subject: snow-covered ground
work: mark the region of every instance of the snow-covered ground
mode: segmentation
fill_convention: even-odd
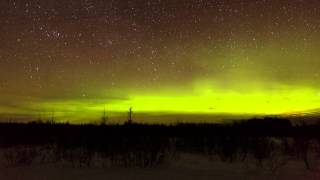
[[[307,169],[303,160],[281,157],[265,160],[261,162],[249,157],[245,161],[223,162],[217,157],[210,158],[207,156],[192,154],[180,154],[178,159],[168,161],[158,166],[150,168],[132,168],[114,167],[110,166],[106,167],[99,166],[83,167],[73,167],[70,163],[61,161],[61,162],[38,164],[34,164],[23,166],[8,166],[10,167],[1,166],[0,173],[0,179],[3,180],[96,180],[100,179],[117,180],[129,179],[136,180],[177,180],[181,179],[186,180],[197,179],[195,180],[230,179],[235,179],[239,180],[244,179],[269,179],[291,179],[295,180],[314,179],[320,179],[320,172],[318,166],[318,160],[314,155],[311,162],[312,166],[311,170]]]

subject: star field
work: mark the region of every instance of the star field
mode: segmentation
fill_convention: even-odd
[[[312,111],[319,107],[320,98],[319,94],[320,54],[320,2],[315,0],[238,0],[234,1],[222,0],[193,0],[189,1],[175,0],[136,0],[124,1],[82,0],[78,1],[48,0],[6,0],[0,2],[0,113],[4,117],[45,115],[52,111],[56,112],[56,116],[73,120],[98,117],[106,105],[110,114],[124,112],[132,105],[137,112],[163,112],[186,113],[277,114]],[[253,104],[244,104],[240,102],[252,100]],[[185,104],[196,104],[196,108]],[[84,113],[79,117],[78,112]],[[174,104],[172,107],[165,104]]]

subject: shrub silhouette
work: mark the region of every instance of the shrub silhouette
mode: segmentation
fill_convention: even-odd
[[[87,167],[95,165],[96,159],[100,160],[102,166],[139,167],[143,168],[150,167],[155,167],[169,161],[178,159],[180,153],[193,153],[205,155],[209,157],[217,156],[223,161],[231,163],[238,160],[244,161],[249,157],[254,157],[257,161],[259,166],[265,165],[267,161],[271,162],[270,167],[273,171],[285,163],[287,158],[280,157],[295,157],[299,158],[305,162],[307,168],[312,169],[310,162],[310,151],[317,151],[320,144],[310,140],[315,139],[319,141],[319,125],[306,125],[292,126],[289,120],[282,119],[270,118],[246,120],[227,124],[184,124],[182,123],[174,125],[147,125],[132,123],[132,108],[131,115],[128,119],[130,123],[123,125],[113,124],[93,125],[91,124],[75,125],[56,123],[53,124],[49,123],[35,122],[24,124],[4,123],[0,124],[0,148],[4,154],[8,166],[25,165],[29,165],[34,162],[43,163],[63,161],[69,162],[75,167]]]

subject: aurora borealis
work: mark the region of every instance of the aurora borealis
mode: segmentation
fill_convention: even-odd
[[[141,121],[148,119],[146,114],[174,114],[174,118],[178,115],[210,115],[229,114],[234,116],[251,115],[274,115],[303,114],[317,111],[320,106],[320,2],[316,0],[214,0],[210,1],[198,0],[183,1],[179,0],[137,0],[123,1],[111,0],[107,1],[99,0],[39,0],[35,1],[21,0],[6,0],[0,2],[0,116],[5,119],[49,118],[53,113],[56,119],[75,122],[99,119],[105,108],[111,119],[125,119],[127,111],[131,105]]]

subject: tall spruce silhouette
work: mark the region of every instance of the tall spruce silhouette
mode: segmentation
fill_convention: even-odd
[[[101,118],[101,125],[106,125],[108,120],[108,117],[106,113],[106,109],[104,106],[103,114]]]
[[[128,115],[128,119],[127,124],[132,124],[133,120],[132,118],[133,110],[132,112],[132,107],[130,107],[129,110]]]

